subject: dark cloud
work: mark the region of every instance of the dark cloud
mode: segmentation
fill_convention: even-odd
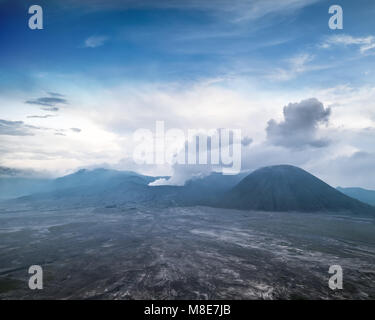
[[[59,93],[53,92],[47,92],[47,94],[53,97],[64,97],[64,95]]]
[[[54,106],[57,104],[67,104],[67,100],[63,98],[55,97],[42,97],[32,100],[28,100],[24,103],[31,104],[33,104],[37,105],[53,107]]]
[[[16,176],[18,175],[20,171],[17,169],[10,168],[6,167],[0,166],[0,177],[9,176]]]
[[[25,101],[25,103],[34,105],[43,106],[42,110],[49,111],[57,111],[60,109],[55,105],[68,104],[68,102],[64,97],[62,94],[54,92],[46,92],[49,96],[37,98],[38,99],[33,99]]]
[[[245,137],[241,140],[241,144],[246,147],[247,146],[249,146],[253,141],[253,139],[246,136],[247,137]]]
[[[9,121],[0,119],[0,135],[24,136],[34,135],[33,134],[33,133],[29,130],[34,128],[34,127],[26,125],[21,121]]]
[[[82,131],[81,129],[77,128],[70,128],[71,131],[78,133]]]
[[[53,112],[57,111],[60,109],[57,107],[44,107],[42,108],[41,109],[41,110]]]
[[[267,139],[271,144],[291,148],[303,148],[308,146],[318,148],[326,146],[330,143],[328,140],[317,138],[318,129],[318,125],[322,123],[327,123],[331,112],[330,108],[324,108],[323,104],[315,98],[311,98],[297,103],[290,103],[283,108],[284,120],[279,123],[272,119],[268,121],[268,125],[266,129],[267,133]]]
[[[32,177],[36,175],[38,174],[33,170],[27,169],[19,169],[0,166],[0,178],[9,177]]]

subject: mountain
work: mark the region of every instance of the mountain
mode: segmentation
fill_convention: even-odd
[[[371,190],[355,187],[347,188],[337,187],[337,190],[345,194],[362,202],[375,206],[375,190]]]
[[[77,198],[85,196],[100,197],[108,193],[116,193],[115,190],[129,188],[129,184],[136,185],[146,185],[156,178],[144,176],[128,171],[121,171],[102,169],[89,170],[83,169],[74,173],[55,179],[39,179],[30,177],[6,176],[0,177],[0,199],[21,198],[21,200],[35,200],[47,198],[50,200],[54,200],[66,198]]]
[[[119,171],[100,168],[92,170],[83,169],[69,175],[49,181],[42,189],[35,188],[34,193],[13,200],[12,203],[27,203],[37,207],[45,207],[49,206],[62,208],[63,207],[90,206],[107,206],[120,205],[126,203],[147,203],[167,205],[208,205],[212,203],[223,193],[234,187],[245,175],[226,176],[219,173],[213,173],[207,176],[191,179],[183,186],[149,186],[149,183],[161,178],[142,175],[131,171]]]
[[[41,192],[22,197],[14,200],[14,202],[26,202],[38,205],[46,206],[51,205],[60,207],[73,206],[83,206],[106,205],[118,204],[126,202],[140,202],[148,199],[148,195],[147,191],[149,183],[156,179],[153,177],[145,176],[129,171],[119,171],[99,168],[101,169],[88,170],[83,169],[71,174],[56,179],[50,182],[48,191]]]
[[[45,177],[41,174],[37,172],[30,170],[24,170],[0,166],[0,200],[3,200],[22,196],[37,192],[41,192],[49,190],[49,184],[51,180]]]
[[[15,198],[27,195],[38,192],[45,192],[49,190],[51,180],[47,179],[34,178],[14,177],[0,177],[0,200]]]
[[[76,190],[77,188],[84,189],[88,192],[92,192],[108,190],[115,188],[119,188],[123,183],[131,183],[145,185],[155,180],[155,178],[143,175],[130,171],[120,171],[100,168],[91,170],[82,169],[72,174],[61,177],[54,180],[52,187],[53,190],[70,190],[68,189]]]
[[[219,201],[219,206],[241,209],[268,211],[298,211],[305,212],[328,211],[338,212],[339,211],[347,211],[355,213],[375,213],[375,208],[347,196],[333,188],[321,180],[300,168],[288,165],[280,165],[261,168],[253,172],[246,177],[223,197],[223,200]]]
[[[180,190],[179,195],[179,199],[178,203],[186,205],[210,205],[216,202],[219,197],[223,194],[231,189],[239,183],[248,173],[242,173],[235,175],[224,175],[221,173],[214,172],[206,176],[194,178],[186,182],[184,186]]]
[[[35,188],[33,193],[7,202],[6,206],[13,206],[17,205],[26,206],[31,206],[36,209],[47,208],[66,208],[92,206],[107,206],[111,207],[126,204],[141,204],[171,206],[178,205],[183,206],[206,205],[210,205],[215,202],[223,193],[228,191],[236,185],[246,174],[232,175],[223,175],[220,173],[213,173],[207,176],[194,178],[190,180],[183,186],[149,186],[149,183],[161,178],[142,175],[131,171],[120,171],[105,169],[98,169],[90,170],[82,169],[72,174],[64,176],[48,182],[48,185],[41,189]]]
[[[301,211],[305,212],[324,211],[336,212],[341,211],[348,211],[356,213],[373,213],[375,208],[345,195],[302,169],[287,165],[260,168],[250,174],[244,173],[237,175],[223,175],[219,173],[213,173],[207,176],[191,179],[183,186],[149,186],[150,182],[160,178],[142,175],[134,172],[103,169],[88,170],[84,169],[63,177],[49,181],[47,185],[43,185],[42,191],[35,189],[35,193],[12,200],[7,204],[30,206],[36,209],[45,208],[99,207],[143,204],[150,206],[193,206],[198,205],[249,210],[274,211]]]

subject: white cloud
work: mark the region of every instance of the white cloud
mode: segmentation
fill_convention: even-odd
[[[371,35],[364,37],[354,37],[350,35],[344,34],[340,34],[342,35],[334,35],[326,39],[320,46],[323,48],[329,48],[336,45],[350,46],[354,45],[358,47],[361,53],[365,53],[370,50],[375,48],[375,37]]]
[[[299,75],[306,72],[314,70],[320,69],[321,67],[310,64],[314,59],[313,55],[307,53],[303,53],[295,56],[289,59],[285,60],[287,66],[282,68],[277,68],[265,77],[269,79],[275,81],[287,81],[295,78]]]
[[[318,90],[313,88],[303,90],[299,88],[284,90],[265,88],[252,82],[248,79],[233,78],[222,81],[203,81],[191,84],[166,83],[162,84],[124,84],[112,87],[95,87],[75,86],[75,91],[69,91],[69,108],[61,110],[59,116],[46,119],[28,118],[30,106],[24,104],[22,99],[18,108],[0,108],[0,117],[9,121],[23,121],[32,126],[45,126],[47,120],[50,130],[35,130],[35,136],[0,136],[1,165],[9,167],[43,169],[53,172],[57,175],[75,170],[79,168],[105,165],[117,169],[132,170],[153,175],[167,175],[174,174],[174,179],[167,183],[181,184],[189,177],[210,172],[213,168],[195,167],[187,170],[170,166],[145,165],[139,166],[132,161],[134,144],[132,137],[133,131],[141,127],[155,131],[155,120],[165,120],[166,130],[171,128],[186,129],[242,128],[242,136],[253,139],[252,144],[242,148],[242,169],[254,169],[266,165],[288,163],[300,166],[322,176],[331,184],[342,184],[337,175],[331,175],[323,168],[343,157],[349,157],[356,152],[375,153],[372,137],[365,128],[375,127],[375,87],[369,86],[355,88],[348,85]],[[300,101],[312,96],[315,97],[332,110],[328,127],[321,127],[319,137],[327,137],[333,142],[325,148],[302,150],[293,150],[267,143],[266,129],[268,120],[273,119],[277,122],[283,121],[283,107],[292,101]],[[2,96],[2,105],[18,106],[13,99]],[[299,66],[309,59],[295,59],[295,65]],[[67,136],[55,136],[56,130],[61,130]],[[337,165],[343,168],[347,162],[338,160]],[[82,128],[81,133],[77,134],[70,128]],[[364,182],[366,173],[362,173]],[[165,180],[157,183],[166,184]]]
[[[104,44],[108,39],[107,37],[103,36],[91,36],[85,40],[84,43],[84,47],[91,48],[95,48],[104,45]]]

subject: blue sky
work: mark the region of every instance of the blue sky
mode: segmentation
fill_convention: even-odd
[[[344,9],[344,30],[332,31],[327,26],[329,1],[288,1],[291,5],[269,13],[270,9],[256,8],[257,1],[236,1],[243,4],[237,9],[232,9],[231,1],[160,1],[158,5],[150,5],[151,1],[117,1],[101,6],[85,1],[39,1],[44,11],[44,30],[36,31],[27,29],[27,9],[31,1],[2,1],[2,29],[0,40],[4,43],[0,65],[2,72],[2,86],[17,86],[21,83],[26,84],[29,76],[37,72],[82,74],[102,83],[112,84],[125,79],[143,81],[192,81],[204,77],[214,77],[233,72],[254,76],[271,68],[287,66],[287,60],[295,55],[307,53],[314,56],[314,64],[325,68],[309,75],[307,79],[293,81],[287,85],[325,85],[334,80],[343,83],[364,81],[360,73],[374,66],[372,56],[362,57],[358,62],[352,52],[357,48],[340,47],[329,50],[321,50],[318,45],[328,37],[339,34],[349,34],[354,37],[371,35],[373,28],[374,5],[372,1],[337,1]],[[85,41],[90,38],[100,40],[92,47],[85,47]],[[345,66],[350,59],[351,70],[329,70]],[[257,14],[247,14],[244,8],[259,10]]]
[[[207,128],[238,127],[254,142],[245,150],[244,168],[251,169],[277,160],[299,165],[319,175],[333,184],[347,184],[352,181],[347,172],[357,170],[355,183],[362,186],[375,187],[368,175],[375,151],[370,142],[375,119],[374,104],[375,5],[373,1],[265,0],[199,0],[51,1],[36,1],[2,0],[0,4],[0,40],[2,44],[0,64],[0,118],[7,127],[0,132],[0,166],[41,169],[60,174],[82,167],[106,164],[118,168],[128,169],[131,150],[131,133],[139,127],[152,128],[156,120],[164,120],[171,127],[185,128],[200,127]],[[331,111],[328,121],[310,123],[309,131],[297,133],[303,137],[301,146],[293,148],[271,137],[268,122],[272,119],[283,128],[290,128],[282,108],[290,103],[298,103],[314,97]],[[39,4],[44,10],[44,30],[30,30],[27,25],[29,15],[27,11],[30,4]],[[328,29],[328,7],[333,4],[341,5],[344,11],[344,30]],[[327,145],[318,147],[306,141],[313,135],[326,137]],[[367,169],[358,173],[365,160]],[[306,103],[300,103],[301,108],[310,108]],[[174,172],[172,167],[161,172]]]

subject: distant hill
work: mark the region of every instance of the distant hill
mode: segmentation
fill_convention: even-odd
[[[47,179],[32,178],[16,177],[0,177],[0,200],[15,198],[27,195],[38,192],[45,192],[49,190],[51,184],[51,180]]]
[[[119,171],[99,168],[99,169],[89,170],[83,169],[71,174],[56,179],[50,182],[49,189],[13,200],[19,202],[28,202],[33,204],[46,206],[51,205],[60,207],[75,206],[83,206],[117,204],[131,201],[136,202],[145,200],[148,196],[147,192],[148,184],[156,178],[145,176],[129,171]]]
[[[6,199],[14,198],[26,195],[37,192],[41,192],[49,190],[50,186],[51,179],[49,179],[42,174],[31,170],[24,170],[11,168],[0,166],[0,201]]]
[[[356,213],[375,213],[375,208],[347,196],[333,188],[321,180],[300,168],[288,165],[277,165],[279,166],[264,167],[253,172],[246,177],[236,186],[225,195],[219,202],[219,206],[241,209],[269,211],[300,211],[305,212],[328,211],[348,211]]]
[[[347,188],[337,187],[337,190],[351,197],[368,204],[375,206],[375,190],[371,190],[355,187]]]

